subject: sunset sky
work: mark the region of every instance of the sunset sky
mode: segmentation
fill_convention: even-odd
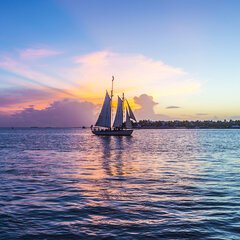
[[[36,125],[67,126],[94,123],[106,90],[110,91],[112,74],[115,76],[114,90],[116,96],[124,92],[139,119],[168,120],[178,120],[240,119],[240,69],[239,65],[240,51],[240,1],[234,0],[135,0],[129,1],[99,0],[51,0],[47,1],[27,0],[0,1],[0,126],[14,125],[18,122],[30,121],[28,125]],[[69,119],[59,120],[66,118],[66,113]]]

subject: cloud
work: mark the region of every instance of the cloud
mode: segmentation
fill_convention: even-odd
[[[125,90],[131,97],[145,93],[150,94],[155,97],[178,94],[185,94],[191,92],[193,92],[201,86],[200,82],[194,79],[187,73],[180,68],[177,68],[166,64],[161,61],[152,59],[139,54],[122,54],[106,51],[102,51],[80,56],[75,58],[76,67],[67,74],[73,79],[81,81],[86,86],[94,93],[99,93],[100,90],[104,91],[107,88],[111,88],[111,76],[115,74],[115,90],[119,93]]]
[[[28,49],[19,50],[19,55],[21,59],[26,60],[33,60],[47,57],[57,55],[62,53],[54,50],[41,48],[26,48]]]
[[[89,126],[94,123],[95,119],[95,115],[96,107],[93,103],[85,101],[86,102],[80,102],[74,99],[62,99],[64,100],[54,102],[48,107],[44,109],[40,110],[36,110],[33,106],[26,108],[23,110],[11,115],[7,115],[3,113],[0,114],[0,127],[29,127],[33,126],[42,127],[70,127]]]
[[[59,54],[59,52],[47,49],[37,49],[29,48],[19,51],[20,57],[13,57],[9,55],[0,56],[0,67],[8,77],[4,79],[10,83],[10,78],[12,87],[19,86],[29,88],[38,88],[45,89],[49,92],[56,91],[56,100],[69,97],[80,98],[97,103],[102,103],[102,99],[106,89],[111,89],[111,76],[115,75],[114,88],[114,96],[119,95],[125,92],[125,94],[134,109],[136,105],[134,107],[133,97],[147,94],[152,96],[157,99],[163,96],[188,94],[200,89],[201,83],[193,78],[186,72],[183,69],[168,65],[159,60],[155,60],[140,54],[123,54],[106,51],[95,52],[70,58],[65,55],[59,55],[57,61],[48,61],[48,59],[44,59],[44,64],[37,61],[41,57]],[[12,101],[5,96],[5,103]],[[36,61],[24,61],[24,59],[33,59],[33,57]],[[41,98],[36,93],[36,101]],[[54,101],[51,97],[48,101]],[[12,96],[14,102],[16,97]],[[27,99],[23,97],[23,102]],[[31,104],[35,105],[34,100]]]
[[[205,116],[209,114],[207,113],[198,113],[195,115],[200,116]]]
[[[143,94],[138,97],[136,95],[134,98],[135,105],[136,104],[140,106],[140,109],[137,109],[133,112],[135,113],[138,120],[142,120],[146,119],[153,120],[170,120],[172,119],[168,116],[163,114],[156,114],[154,111],[154,106],[158,105],[158,103],[153,101],[153,97],[146,94]]]
[[[195,91],[201,85],[199,81],[195,80],[187,73],[181,69],[166,64],[161,61],[152,59],[139,54],[123,54],[106,51],[102,51],[74,57],[72,62],[69,61],[69,57],[64,60],[64,55],[58,57],[57,65],[52,61],[48,64],[47,58],[44,65],[34,61],[25,62],[9,56],[2,56],[0,59],[0,68],[23,78],[21,81],[27,81],[31,80],[31,83],[52,87],[56,87],[64,89],[75,89],[82,96],[91,94],[98,97],[107,88],[111,88],[111,76],[115,74],[115,87],[116,93],[124,91],[129,93],[131,97],[145,93],[150,94],[155,97],[176,94],[183,94]],[[60,53],[53,50],[28,48],[20,51],[20,58],[30,59],[32,58],[39,59],[40,57],[53,55]]]
[[[169,106],[165,108],[168,109],[177,109],[182,107],[176,106]]]
[[[40,71],[33,70],[32,68],[25,64],[8,56],[3,56],[5,57],[0,58],[0,68],[3,69],[8,72],[18,76],[19,80],[23,82],[27,82],[30,84],[34,84],[34,85],[58,90],[67,94],[72,95],[66,91],[62,90],[72,87],[68,82],[69,81],[65,81],[62,79],[50,76],[50,74],[46,74]]]
[[[10,107],[10,106],[18,104],[19,105],[23,103],[27,103],[35,101],[41,101],[46,99],[50,99],[56,96],[56,95],[53,91],[49,91],[49,89],[39,90],[41,89],[24,88],[16,89],[18,88],[13,89],[11,88],[9,89],[5,89],[0,91],[0,107]]]

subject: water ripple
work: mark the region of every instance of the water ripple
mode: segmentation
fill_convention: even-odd
[[[240,149],[240,131],[236,130],[138,130],[134,131],[133,137],[100,137],[92,135],[88,129],[0,129],[0,239],[138,239],[240,239],[240,167],[239,163]]]

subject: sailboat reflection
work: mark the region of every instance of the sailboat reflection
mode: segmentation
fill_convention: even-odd
[[[103,168],[105,171],[106,175],[111,176],[122,176],[127,174],[126,169],[126,164],[127,162],[129,168],[129,161],[131,157],[130,155],[131,143],[132,145],[131,137],[125,137],[119,136],[117,137],[104,137],[100,139],[100,142],[102,146],[102,164]]]
[[[110,176],[114,176],[113,175],[110,163],[111,163],[111,137],[102,137],[104,138],[100,138],[100,141],[102,145],[102,150],[103,154],[102,159],[102,164],[103,168],[105,171],[106,175]]]
[[[106,199],[115,199],[124,198],[128,196],[127,191],[128,187],[124,185],[126,185],[126,178],[129,173],[129,168],[128,161],[129,161],[127,157],[129,153],[128,151],[129,147],[128,144],[131,144],[131,140],[125,138],[127,137],[104,137],[100,139],[102,147],[102,158],[101,156],[102,165],[105,175],[98,184],[102,184],[99,188],[101,196]]]
[[[116,139],[115,137],[117,149],[116,153],[115,162],[116,171],[116,175],[121,176],[125,175],[124,170],[124,165],[122,159],[123,154],[124,154],[123,137],[117,137]]]

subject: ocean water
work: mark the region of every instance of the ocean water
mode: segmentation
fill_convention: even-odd
[[[92,135],[89,129],[42,129],[0,129],[0,239],[128,239],[240,239],[240,130],[165,130],[135,130],[132,137],[101,137]]]

